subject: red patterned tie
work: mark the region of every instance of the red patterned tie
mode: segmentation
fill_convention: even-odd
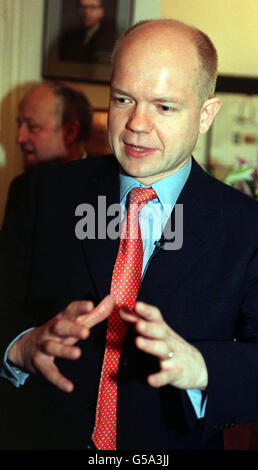
[[[139,212],[146,205],[148,201],[157,197],[153,188],[133,188],[129,194],[129,207],[127,213],[127,221],[125,217],[122,226],[122,230],[120,243],[117,257],[113,272],[110,294],[115,298],[116,304],[114,309],[109,317],[104,358],[100,380],[96,413],[96,419],[92,439],[97,449],[104,450],[116,450],[116,419],[117,397],[117,374],[120,354],[122,345],[126,332],[126,328],[118,313],[119,308],[123,305],[127,305],[131,310],[134,307],[140,284],[141,278],[143,255],[143,251],[139,221]]]

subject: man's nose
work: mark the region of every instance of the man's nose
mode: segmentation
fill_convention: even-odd
[[[143,105],[141,105],[137,104],[131,111],[127,122],[127,129],[131,130],[131,131],[140,133],[141,132],[145,133],[149,133],[152,131],[153,127],[153,117],[150,110],[148,109]]]
[[[16,142],[19,143],[19,144],[24,142],[27,141],[28,137],[28,134],[26,126],[23,122],[22,124],[19,125],[16,135]]]

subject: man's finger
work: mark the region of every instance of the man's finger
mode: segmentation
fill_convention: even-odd
[[[166,341],[168,336],[168,329],[167,325],[164,321],[160,322],[152,322],[140,319],[137,323],[136,327],[136,331],[141,335],[147,338],[154,339],[158,339]]]
[[[172,375],[170,371],[168,370],[166,371],[162,371],[155,374],[152,374],[147,377],[147,380],[148,384],[154,388],[158,388],[169,384],[171,385],[172,380],[171,375]]]
[[[91,301],[85,300],[81,300],[83,301],[76,301],[72,302],[66,307],[64,311],[59,314],[58,317],[63,317],[69,320],[73,321],[75,320],[82,315],[89,313],[94,309],[94,303]]]
[[[85,320],[83,323],[84,327],[91,328],[107,318],[110,314],[114,308],[115,304],[114,298],[109,295],[108,295],[94,308],[92,312],[84,316]]]
[[[89,332],[87,328],[72,321],[65,319],[61,319],[57,321],[53,323],[53,324],[50,328],[50,333],[51,333],[59,337],[64,338],[71,337],[79,339],[86,339],[89,334]]]
[[[150,354],[157,357],[160,360],[164,360],[169,357],[168,356],[168,352],[169,353],[167,344],[162,340],[154,340],[145,338],[141,336],[137,336],[135,340],[136,345],[138,348],[146,353]]]
[[[135,313],[149,321],[158,321],[162,320],[162,316],[158,308],[140,301],[137,301],[134,308]]]
[[[139,320],[139,315],[134,312],[134,311],[130,309],[126,306],[121,306],[119,310],[119,313],[123,321],[129,324],[131,324],[131,326],[135,325]]]
[[[42,353],[35,358],[35,364],[36,370],[42,374],[47,380],[62,391],[69,393],[73,391],[74,387],[73,383],[67,379],[60,373],[53,360],[46,356]]]
[[[64,345],[64,344],[51,340],[45,342],[42,346],[42,351],[46,354],[53,357],[57,357],[67,359],[74,360],[78,359],[81,355],[81,351],[79,347],[73,346]]]

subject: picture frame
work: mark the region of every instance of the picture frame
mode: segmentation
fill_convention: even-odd
[[[258,95],[258,77],[241,76],[227,75],[222,75],[222,74],[218,76],[217,81],[216,88],[216,92],[231,93],[242,93],[250,95]]]
[[[78,13],[77,0],[46,0],[45,7],[45,20],[43,46],[43,55],[42,74],[44,78],[50,79],[75,80],[84,82],[103,83],[108,83],[111,75],[111,65],[110,63],[111,51],[116,39],[120,36],[122,32],[130,26],[134,0],[102,0],[104,9],[104,16],[101,23],[106,29],[106,39],[103,39],[99,50],[95,50],[90,58],[78,57],[73,52],[71,48],[76,34],[83,29]],[[68,35],[73,32],[71,43],[67,42]],[[69,47],[61,45],[64,40]],[[68,51],[67,58],[64,54]]]
[[[241,160],[247,162],[255,167],[258,165],[258,156],[257,152],[258,136],[257,126],[258,106],[258,78],[254,76],[253,77],[228,75],[219,75],[217,80],[216,91],[216,95],[222,102],[221,108],[213,123],[208,135],[209,139],[206,156],[206,164],[219,179],[223,179],[229,172],[238,167]]]

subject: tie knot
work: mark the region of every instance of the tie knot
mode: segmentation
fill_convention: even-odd
[[[136,204],[138,205],[142,203],[146,203],[150,200],[157,198],[157,195],[153,188],[148,188],[136,187],[131,190],[129,194],[129,200],[130,204]]]

